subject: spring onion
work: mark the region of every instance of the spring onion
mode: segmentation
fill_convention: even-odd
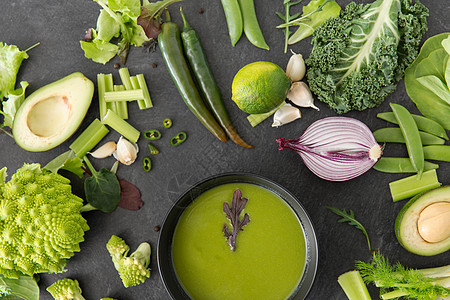
[[[328,117],[317,121],[310,125],[299,138],[287,140],[280,138],[275,141],[279,144],[279,150],[290,149],[298,153],[301,157],[308,168],[320,178],[330,181],[346,181],[357,177],[363,174],[373,167],[380,157],[382,153],[382,148],[376,141],[370,129],[362,122],[352,118],[346,117]]]

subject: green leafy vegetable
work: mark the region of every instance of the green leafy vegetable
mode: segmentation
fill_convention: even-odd
[[[17,46],[4,44],[0,41],[0,101],[5,97],[7,97],[10,91],[14,90],[17,74],[19,70],[21,64],[23,60],[29,57],[26,51],[20,51]]]
[[[402,78],[405,68],[413,62],[417,55],[419,45],[423,35],[427,30],[426,19],[429,10],[417,0],[413,6],[410,0],[378,0],[369,4],[357,4],[353,2],[347,5],[337,18],[329,19],[314,31],[312,42],[313,48],[310,56],[306,61],[308,68],[307,76],[310,89],[322,101],[326,103],[338,113],[343,113],[353,110],[362,110],[377,106],[390,94],[396,89],[396,83]]]
[[[337,215],[343,217],[337,221],[340,222],[347,222],[352,226],[356,227],[356,228],[361,230],[365,236],[368,244],[369,250],[371,250],[371,246],[368,234],[367,232],[361,223],[355,219],[354,214],[355,213],[351,210],[347,213],[346,209],[342,210],[342,211],[336,208],[328,206],[325,207]]]
[[[83,168],[83,164],[80,158],[78,158],[73,150],[70,150],[63,153],[45,165],[44,169],[46,169],[56,174],[60,168],[71,172],[75,174],[80,178],[82,178],[85,172]]]
[[[109,170],[104,168],[97,172],[89,161],[85,155],[84,160],[92,174],[92,176],[86,179],[84,183],[85,194],[87,202],[94,207],[106,213],[111,212],[115,210],[120,200],[120,195],[121,191],[119,182],[115,174]]]
[[[142,9],[142,12],[137,21],[138,24],[142,26],[145,32],[146,36],[150,39],[156,40],[156,39],[161,31],[161,23],[162,25],[161,15],[164,11],[170,4],[182,1],[183,0],[168,0],[158,1],[150,3],[149,1],[145,0],[144,1]]]
[[[1,275],[0,276],[0,299],[16,299],[18,298],[28,300],[39,300],[39,287],[36,281],[33,277],[29,276],[20,276],[17,278],[7,278]]]
[[[380,293],[381,299],[396,299],[400,297],[407,299],[433,300],[450,296],[450,265],[436,268],[424,269],[419,270],[407,268],[398,263],[394,265],[390,264],[387,258],[383,257],[380,253],[375,253],[371,263],[366,263],[359,260],[356,265],[366,283],[372,283],[381,289]]]
[[[242,193],[238,188],[234,193],[231,208],[227,202],[224,202],[223,206],[223,210],[226,214],[227,218],[231,221],[232,231],[231,234],[226,223],[223,227],[223,232],[232,251],[236,251],[236,237],[239,231],[243,231],[243,226],[247,225],[250,221],[249,214],[245,213],[241,221],[240,219],[240,215],[242,211],[243,211],[248,200],[247,198],[242,197]]]
[[[0,114],[4,115],[3,124],[0,125],[12,128],[13,123],[15,115],[18,109],[25,99],[25,90],[28,86],[28,82],[24,81],[20,81],[21,88],[14,90],[9,92],[7,100],[2,102],[3,111],[0,110]]]

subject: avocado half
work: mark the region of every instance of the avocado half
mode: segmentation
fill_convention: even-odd
[[[40,88],[27,97],[15,114],[12,130],[15,141],[19,146],[28,151],[35,152],[46,151],[59,145],[69,138],[78,128],[83,120],[89,108],[94,92],[94,84],[81,73],[75,72],[59,80]]]
[[[437,188],[412,198],[409,202],[407,202],[396,218],[395,227],[396,236],[401,245],[407,250],[415,254],[426,256],[436,255],[444,252],[450,249],[450,235],[445,239],[438,242],[429,242],[423,239],[419,232],[418,221],[421,213],[426,208],[433,204],[442,203],[450,203],[450,185]],[[441,217],[447,218],[449,211],[443,211]],[[444,221],[440,226],[447,226]]]

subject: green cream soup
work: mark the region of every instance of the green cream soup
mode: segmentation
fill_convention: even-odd
[[[241,183],[233,183],[219,186],[206,191],[193,201],[183,213],[175,229],[172,248],[173,262],[178,279],[189,296],[196,300],[205,299],[209,300],[244,299],[287,299],[296,289],[304,271],[306,250],[304,233],[296,214],[279,196],[264,188],[253,184]],[[242,192],[242,196],[249,199],[241,216],[248,212],[251,221],[237,235],[235,252],[231,251],[222,230],[225,223],[231,231],[231,225],[223,210],[223,203],[227,202],[231,205],[233,194],[238,187]]]

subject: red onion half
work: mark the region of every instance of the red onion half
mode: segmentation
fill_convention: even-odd
[[[382,153],[382,148],[376,141],[371,131],[365,124],[358,120],[347,117],[328,117],[319,120],[310,125],[298,139],[294,139],[286,140],[282,138],[275,140],[279,145],[279,150],[290,149],[297,152],[301,157],[308,168],[320,178],[330,181],[346,181],[357,177],[368,171],[378,160]]]

